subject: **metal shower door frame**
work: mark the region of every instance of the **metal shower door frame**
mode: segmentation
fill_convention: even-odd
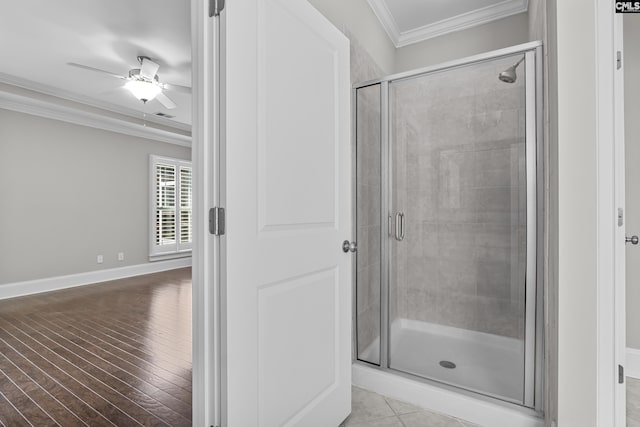
[[[482,399],[517,408],[530,408],[539,413],[543,412],[543,402],[544,308],[543,263],[544,249],[543,245],[544,229],[544,173],[543,169],[544,149],[543,139],[542,42],[536,41],[415,70],[364,82],[353,85],[353,128],[354,146],[356,151],[357,116],[356,112],[357,89],[380,84],[381,96],[381,200],[380,211],[381,237],[380,347],[380,369]],[[392,215],[392,175],[393,171],[391,149],[393,143],[390,126],[391,109],[388,85],[393,82],[427,75],[437,72],[498,59],[520,53],[525,55],[525,140],[527,212],[525,324],[525,377],[523,406],[505,400],[434,380],[408,374],[392,369],[389,364],[390,294],[390,266],[391,258],[390,219]],[[354,297],[354,363],[370,363],[357,360],[357,301]],[[353,191],[354,205],[357,210],[357,193]],[[357,189],[356,174],[354,174],[354,189]],[[354,293],[358,284],[354,275]],[[358,218],[354,208],[354,219]]]

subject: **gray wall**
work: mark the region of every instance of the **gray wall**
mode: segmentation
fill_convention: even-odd
[[[0,168],[3,184],[0,189],[0,197],[3,206],[0,210],[0,284],[148,263],[149,187],[149,154],[156,154],[190,160],[190,149],[177,146],[0,109]],[[125,252],[125,261],[117,262],[117,252]],[[104,255],[104,263],[98,265],[95,258],[99,254]]]
[[[515,45],[529,41],[528,27],[529,25],[527,13],[521,13],[483,25],[437,37],[397,49],[395,72],[400,72],[437,64],[447,61]]]
[[[546,4],[544,0],[529,0],[528,5],[528,19],[529,41],[544,40],[546,36],[545,27]]]
[[[634,43],[640,40],[640,20],[632,15],[625,15],[624,20],[625,66],[625,95],[626,183],[626,198],[627,220],[626,225],[627,235],[640,234],[640,185],[640,169],[638,169],[638,161],[640,157],[640,123],[636,118],[640,116],[640,81],[638,77],[640,73],[640,51],[635,47]],[[628,246],[626,260],[626,277],[627,281],[626,292],[627,339],[627,346],[640,350],[640,285],[640,248]]]
[[[385,75],[394,73],[395,64],[395,47],[368,4],[366,0],[307,0],[338,28],[352,40],[356,39],[381,69]]]

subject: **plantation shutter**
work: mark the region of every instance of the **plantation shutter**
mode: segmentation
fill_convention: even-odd
[[[156,246],[172,245],[176,243],[176,211],[175,207],[176,197],[176,173],[175,166],[159,163],[156,168],[156,199],[157,203],[156,214],[156,237],[155,242]]]
[[[191,251],[192,233],[192,172],[191,163],[186,161],[161,157],[152,155],[150,159],[151,181],[150,191],[151,195],[150,246],[150,257],[165,257]]]
[[[185,250],[187,244],[189,249],[191,248],[192,236],[192,167],[181,166],[179,170],[180,206],[179,212],[180,222],[179,230],[180,230],[180,246]]]

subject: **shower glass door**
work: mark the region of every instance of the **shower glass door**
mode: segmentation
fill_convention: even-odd
[[[533,261],[527,261],[528,245],[535,240],[535,141],[526,138],[535,122],[527,121],[527,80],[527,63],[517,69],[518,79],[512,83],[500,81],[497,76],[524,57],[524,52],[515,55],[389,82],[389,210],[388,366],[392,369],[533,407],[535,314],[535,279],[527,281],[528,272],[535,277],[535,243],[528,248],[533,250]],[[527,224],[528,208],[533,208],[533,226]],[[532,52],[526,61],[536,61]]]

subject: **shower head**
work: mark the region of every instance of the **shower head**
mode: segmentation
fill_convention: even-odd
[[[517,79],[516,69],[521,62],[525,59],[524,55],[519,61],[499,74],[499,80],[506,83],[514,83]]]

